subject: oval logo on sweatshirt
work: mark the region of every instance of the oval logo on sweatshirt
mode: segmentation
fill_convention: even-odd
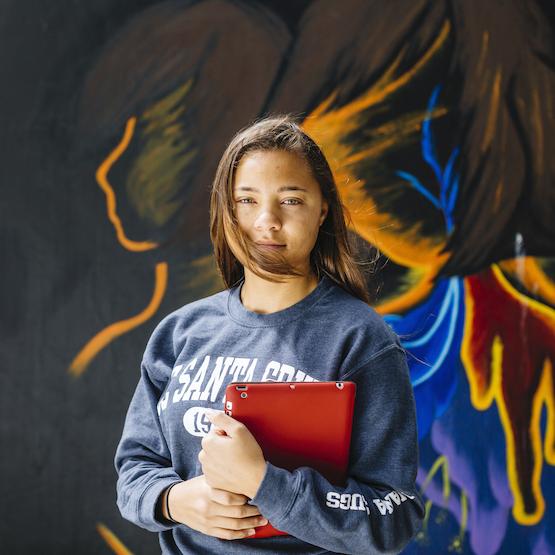
[[[189,433],[194,436],[205,436],[210,430],[212,424],[205,414],[209,410],[213,411],[217,409],[212,409],[205,407],[196,406],[188,409],[183,416],[183,425],[187,431]]]

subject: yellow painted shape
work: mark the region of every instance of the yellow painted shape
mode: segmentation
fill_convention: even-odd
[[[490,145],[495,135],[495,128],[499,112],[499,104],[501,85],[501,71],[499,67],[495,72],[494,80],[490,96],[490,104],[488,112],[488,117],[481,147],[482,152],[485,152]]]
[[[451,487],[449,473],[449,465],[447,457],[441,454],[434,462],[425,479],[420,491],[423,494],[436,474],[441,471],[443,494],[444,504],[444,508],[447,508],[447,503],[451,494]],[[452,542],[450,550],[454,549],[460,551],[462,546],[468,522],[468,508],[467,497],[465,491],[461,489],[461,496],[460,500],[461,506],[461,519],[459,532]],[[432,505],[431,500],[428,500],[425,505],[426,511],[423,524],[421,539],[426,538],[430,513]],[[439,520],[444,520],[441,516]]]
[[[547,325],[553,327],[555,330],[555,309],[540,302],[523,294],[513,287],[504,275],[498,264],[493,264],[491,268],[502,288],[522,305],[536,311],[536,313]]]
[[[540,296],[552,305],[555,305],[555,284],[547,274],[542,269],[536,258],[532,257],[522,257],[520,258],[501,261],[499,265],[503,270],[512,274],[517,279],[532,293]]]
[[[120,555],[133,555],[131,551],[126,547],[108,527],[101,523],[97,523],[96,528],[100,535],[115,554]]]
[[[184,128],[183,119],[188,107],[188,96],[192,89],[193,80],[189,79],[143,111],[139,121],[141,129],[141,147],[140,154],[134,158],[126,178],[126,190],[128,194],[128,200],[143,221],[153,223],[157,228],[166,225],[183,207],[183,171],[196,160],[198,150],[193,144],[194,134],[187,135]]]
[[[534,418],[538,423],[538,430],[540,425],[542,404],[540,398],[546,406],[546,428],[544,444],[544,456],[546,461],[551,465],[555,465],[555,392],[553,380],[553,363],[549,359],[545,359],[542,377],[539,388],[541,393],[537,398],[537,403],[533,407],[534,413]]]
[[[431,509],[433,505],[432,501],[428,499],[425,504],[425,516],[423,522],[423,530],[427,531],[427,530],[429,524],[429,520],[431,512]]]
[[[450,486],[449,471],[448,458],[444,455],[440,455],[436,460],[429,471],[423,484],[420,490],[422,494],[423,494],[431,481],[440,469],[442,473],[443,495],[444,501],[447,502],[449,498],[451,491]]]
[[[449,551],[455,551],[459,553],[463,552],[464,537],[466,532],[468,519],[468,503],[467,496],[464,490],[461,490],[461,495],[460,499],[461,507],[461,520],[458,534],[453,539],[451,543],[448,548]]]
[[[396,58],[372,88],[358,99],[332,112],[326,112],[338,93],[333,93],[317,107],[313,111],[307,118],[309,120],[316,119],[320,122],[316,128],[321,134],[325,127],[324,123],[329,117],[330,123],[342,120],[346,122],[352,121],[359,115],[362,110],[379,103],[412,80],[418,73],[434,56],[445,42],[451,29],[450,21],[446,20],[433,44],[429,49],[415,65],[396,79],[391,79],[398,68],[408,46],[404,46]],[[356,128],[352,123],[349,130]],[[330,114],[337,114],[331,117]]]
[[[531,154],[534,158],[534,164],[533,171],[539,177],[543,177],[545,172],[544,149],[545,142],[544,135],[544,121],[545,116],[542,112],[538,87],[532,87],[532,108],[531,112],[533,128],[535,136],[534,146],[531,150]]]
[[[372,146],[354,153],[348,154],[342,162],[342,166],[351,166],[371,157],[377,157],[399,142],[401,139],[420,131],[422,122],[422,113],[415,116],[411,116],[404,118],[399,118],[393,122],[389,122],[379,127],[372,129],[372,137],[376,136],[381,138],[372,141]],[[431,117],[436,118],[448,113],[447,109],[440,107],[436,107],[432,112]]]
[[[125,129],[123,138],[115,148],[100,165],[96,172],[96,178],[97,182],[106,195],[107,211],[108,218],[114,227],[116,231],[117,238],[120,244],[129,251],[140,252],[150,250],[156,248],[158,243],[145,241],[143,242],[134,241],[126,237],[124,229],[116,209],[116,197],[112,187],[108,180],[107,174],[111,168],[122,155],[130,144],[135,128],[137,118],[133,116],[128,119]]]
[[[151,301],[147,307],[134,317],[111,324],[99,332],[91,339],[87,343],[73,360],[68,368],[68,372],[75,377],[80,376],[86,369],[94,357],[111,342],[123,334],[137,327],[146,321],[155,314],[159,307],[167,286],[168,265],[164,262],[156,264],[155,273],[155,286]]]
[[[385,300],[374,307],[377,312],[384,315],[386,314],[401,313],[405,312],[418,304],[430,294],[434,286],[433,278],[435,274],[435,268],[430,268],[425,271],[422,278],[416,282],[411,288],[394,298]]]

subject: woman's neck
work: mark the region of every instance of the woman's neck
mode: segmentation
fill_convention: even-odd
[[[261,314],[268,314],[285,309],[297,303],[313,291],[318,286],[318,278],[312,273],[308,276],[290,278],[286,281],[282,283],[277,283],[265,280],[245,269],[245,280],[241,288],[241,302],[246,309]]]

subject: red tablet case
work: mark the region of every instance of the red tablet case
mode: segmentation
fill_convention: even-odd
[[[301,466],[309,466],[318,471],[334,485],[342,486],[346,483],[356,388],[356,383],[348,381],[321,381],[317,382],[232,382],[226,388],[224,407],[226,413],[246,425],[261,447],[266,460],[279,467],[292,471]],[[269,523],[255,528],[256,532],[251,538],[257,538],[288,534],[275,528]]]

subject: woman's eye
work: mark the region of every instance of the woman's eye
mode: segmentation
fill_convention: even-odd
[[[289,199],[285,199],[284,202],[288,205],[298,205],[303,203],[298,199],[291,198]],[[240,199],[237,199],[236,202],[239,203],[246,204],[250,204],[253,199],[249,198],[244,198]],[[288,202],[288,201],[292,201],[293,202]]]

